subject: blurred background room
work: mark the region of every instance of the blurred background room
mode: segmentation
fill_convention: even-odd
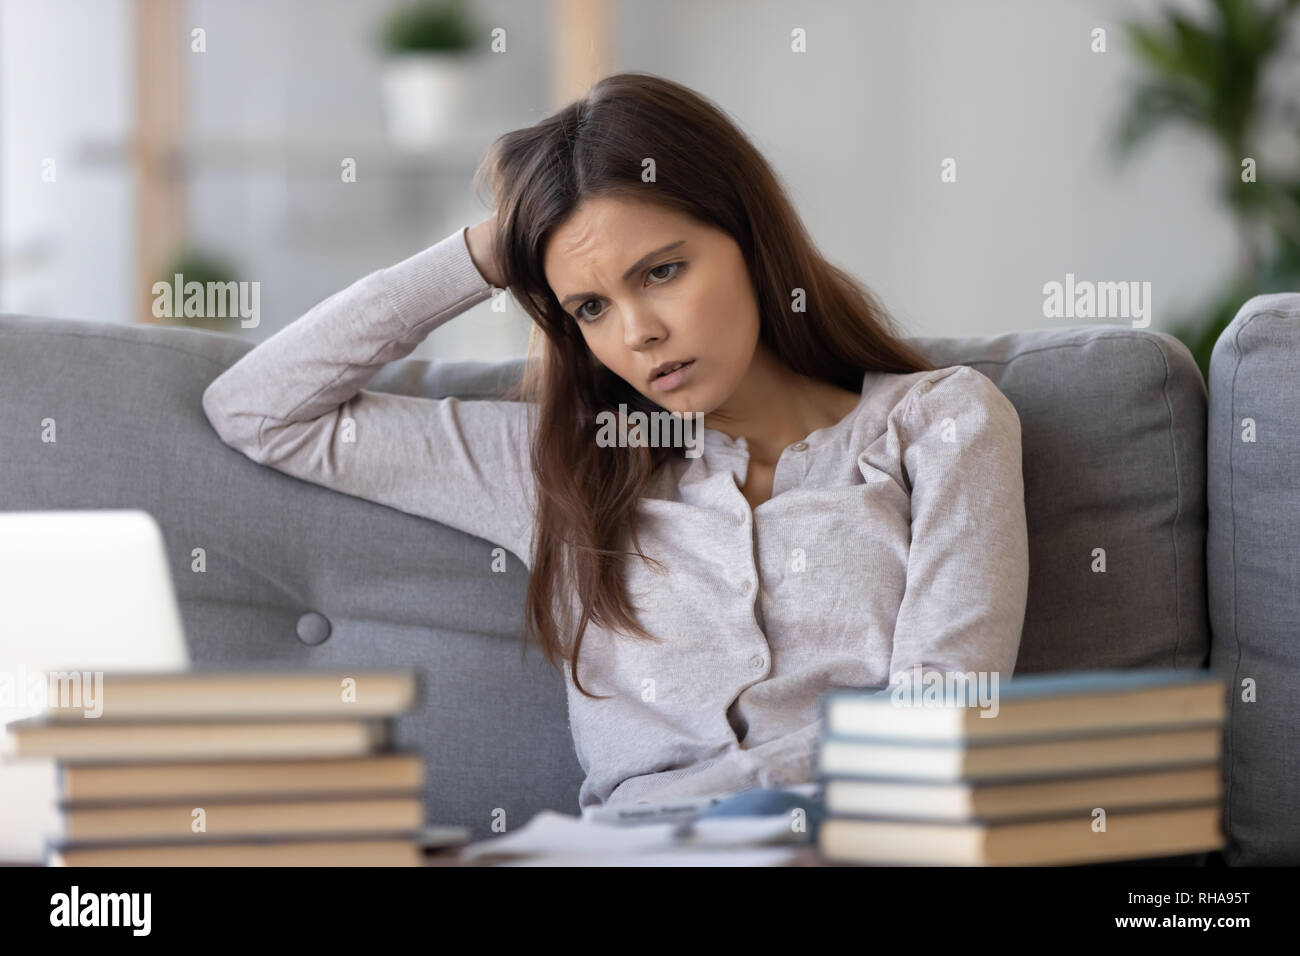
[[[1044,285],[1077,280],[1150,283],[1150,328],[1179,335],[1205,368],[1216,335],[1251,294],[1300,289],[1300,4],[1293,0],[809,0],[469,0],[412,4],[409,0],[0,0],[0,312],[126,323],[167,321],[261,341],[337,290],[489,215],[470,180],[493,137],[547,115],[606,73],[642,69],[683,83],[711,98],[735,118],[779,172],[822,253],[872,287],[909,336],[968,336],[1128,319],[1048,316]],[[413,355],[430,359],[502,359],[526,352],[529,321],[513,301],[503,314],[486,303],[436,330]],[[235,316],[157,317],[153,285],[178,273],[189,279],[258,283],[260,319],[252,328]]]

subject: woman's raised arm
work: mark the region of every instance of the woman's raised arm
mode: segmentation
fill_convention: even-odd
[[[520,402],[422,398],[362,390],[382,365],[408,356],[433,329],[491,296],[493,287],[470,254],[469,227],[465,227],[395,265],[371,273],[326,299],[250,351],[212,382],[203,393],[204,412],[223,441],[257,462],[292,476],[433,520],[502,545],[528,563],[534,502],[528,455],[526,405]]]

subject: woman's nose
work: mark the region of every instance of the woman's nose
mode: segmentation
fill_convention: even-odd
[[[638,308],[633,307],[624,312],[624,327],[625,343],[629,348],[638,349],[655,343],[663,338],[666,330],[652,311],[644,307]]]

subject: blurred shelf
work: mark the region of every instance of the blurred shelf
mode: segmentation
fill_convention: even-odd
[[[130,165],[143,157],[163,175],[183,180],[201,171],[242,175],[261,172],[274,173],[293,178],[338,180],[345,157],[356,160],[358,179],[377,175],[392,178],[424,177],[443,174],[462,175],[473,171],[482,160],[496,132],[458,132],[430,147],[415,149],[402,147],[383,139],[361,138],[326,140],[267,138],[201,138],[179,144],[147,144],[137,139],[85,140],[76,145],[75,159],[89,165]]]

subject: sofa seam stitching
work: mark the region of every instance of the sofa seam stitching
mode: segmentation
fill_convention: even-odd
[[[1239,340],[1242,332],[1260,313],[1253,313],[1235,330],[1231,342],[1236,359],[1229,391],[1230,418],[1228,436],[1228,511],[1231,521],[1232,592],[1232,633],[1235,655],[1232,686],[1228,688],[1230,698],[1235,699],[1235,691],[1241,667],[1241,650],[1238,626],[1237,546],[1236,539],[1237,522],[1235,499],[1235,481],[1233,457],[1235,443],[1232,439],[1236,418],[1235,404],[1237,379],[1241,364],[1242,356]],[[1231,834],[1234,774],[1235,734],[1235,722],[1229,719],[1228,752],[1226,756],[1227,779],[1225,785],[1225,829]]]

